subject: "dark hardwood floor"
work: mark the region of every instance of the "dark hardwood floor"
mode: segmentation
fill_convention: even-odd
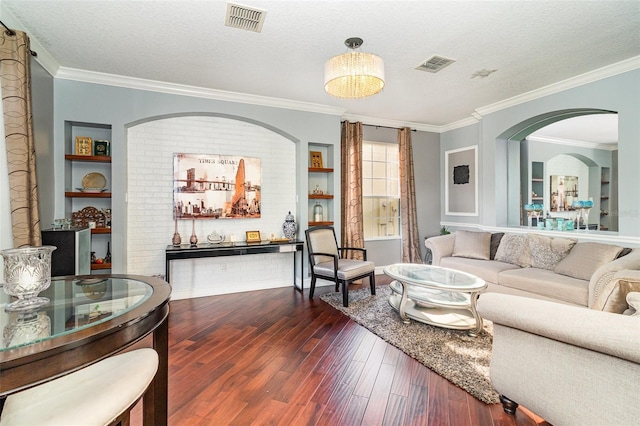
[[[169,326],[169,425],[505,425],[549,425],[540,418],[519,408],[515,417],[504,413],[501,406],[484,404],[349,319],[319,299],[319,295],[333,291],[332,287],[319,287],[313,300],[308,299],[308,289],[302,294],[290,288],[285,288],[183,300],[172,301]],[[132,413],[132,425],[141,424],[139,404]],[[378,286],[388,282],[384,276],[376,276]]]

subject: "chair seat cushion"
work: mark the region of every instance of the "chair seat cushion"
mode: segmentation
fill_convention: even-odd
[[[339,259],[338,264],[338,279],[348,281],[357,277],[363,276],[375,270],[375,265],[373,262],[347,259]],[[314,265],[314,274],[326,277],[333,277],[334,273],[333,271],[334,267],[333,261],[328,262],[324,262]]]
[[[112,422],[140,398],[153,379],[158,368],[158,355],[153,349],[144,348],[114,356],[60,378],[8,396],[0,420],[0,426],[11,425],[105,425]]]

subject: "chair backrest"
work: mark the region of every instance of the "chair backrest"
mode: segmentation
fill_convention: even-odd
[[[319,256],[314,255],[314,253],[326,253],[339,255],[337,242],[335,234],[334,228],[329,226],[319,226],[317,227],[310,228],[305,231],[309,255],[310,262],[312,266],[316,264],[334,260],[330,257],[321,255]]]

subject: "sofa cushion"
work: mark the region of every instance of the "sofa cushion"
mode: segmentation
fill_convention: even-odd
[[[494,283],[498,283],[498,274],[504,270],[513,269],[521,269],[517,266],[512,264],[495,261],[490,261],[475,259],[456,257],[446,257],[441,259],[439,266],[459,270],[476,276],[488,282]]]
[[[490,255],[490,260],[494,260],[497,251],[501,240],[505,233],[501,232],[496,232],[491,234]]]
[[[556,273],[584,280],[589,280],[597,269],[603,265],[614,260],[622,250],[623,248],[615,245],[590,242],[584,242],[575,245],[568,255],[555,266],[554,270]]]
[[[489,260],[490,258],[490,251],[491,233],[487,232],[477,232],[460,230],[456,232],[453,252],[451,256]]]
[[[577,242],[577,239],[563,238],[554,238],[547,236],[535,234],[529,234],[528,236],[531,261],[531,266],[534,268],[553,270],[560,261],[565,258]]]
[[[529,249],[528,238],[526,234],[516,234],[506,233],[502,238],[495,256],[495,260],[506,263],[510,263],[522,267],[531,267],[531,261]]]
[[[502,271],[499,275],[498,284],[505,286],[522,290],[583,306],[587,306],[588,300],[589,281],[574,278],[557,274],[549,270],[534,268],[519,268],[521,269],[508,270]]]

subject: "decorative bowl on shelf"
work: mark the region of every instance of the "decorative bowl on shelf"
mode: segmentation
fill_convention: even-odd
[[[103,174],[96,172],[92,172],[85,175],[82,179],[81,183],[83,188],[88,188],[101,189],[105,188],[107,182],[106,178]]]
[[[81,188],[75,188],[81,192],[88,193],[100,193],[104,192],[108,190],[107,188],[98,188],[85,187]]]

